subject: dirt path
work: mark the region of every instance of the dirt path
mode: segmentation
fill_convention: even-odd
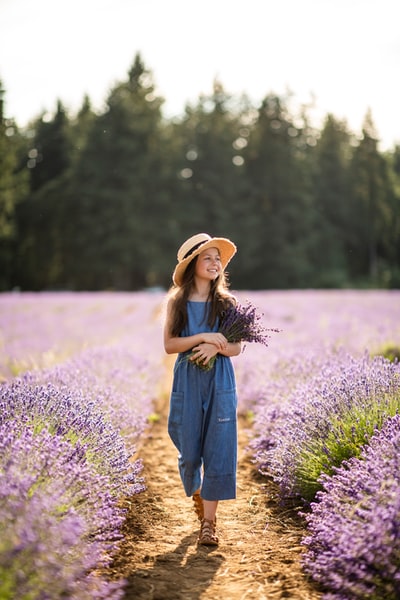
[[[257,474],[246,451],[247,439],[245,421],[239,418],[239,458],[237,500],[220,503],[218,514],[220,545],[216,548],[197,546],[198,522],[192,507],[192,500],[184,495],[177,468],[177,453],[167,434],[167,401],[163,400],[158,408],[161,418],[151,426],[140,454],[144,462],[144,475],[148,490],[131,498],[121,549],[112,567],[112,576],[116,578],[125,577],[127,581],[125,600],[272,600],[284,598],[303,600],[317,600],[322,596],[306,581],[300,566],[302,524],[293,512],[280,509],[276,502],[274,485]]]

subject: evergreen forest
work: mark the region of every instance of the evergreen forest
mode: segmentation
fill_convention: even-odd
[[[186,106],[183,115],[167,119],[163,114],[163,98],[157,95],[153,75],[137,53],[125,81],[117,82],[110,90],[101,110],[94,111],[89,97],[83,98],[80,110],[72,116],[59,98],[53,114],[43,113],[22,129],[4,110],[5,89],[0,84],[0,290],[137,290],[170,286],[178,246],[191,235],[202,231],[234,240],[239,252],[228,268],[233,289],[376,288],[400,288],[400,145],[382,153],[370,110],[365,116],[361,135],[356,136],[343,121],[328,113],[319,129],[311,126],[306,106],[292,115],[289,98],[268,94],[256,107],[245,94],[238,97],[227,94],[219,80],[213,83],[211,93]]]

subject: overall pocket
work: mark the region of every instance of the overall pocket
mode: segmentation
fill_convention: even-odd
[[[176,424],[180,425],[182,423],[183,415],[183,404],[184,396],[183,392],[172,392],[171,395],[170,402],[169,419],[169,423]]]
[[[237,396],[235,388],[228,390],[217,390],[216,393],[217,408],[216,412],[217,422],[220,423],[225,423],[236,422],[237,400]]]
[[[168,432],[171,439],[179,451],[181,451],[181,445],[183,412],[183,408],[184,394],[181,392],[172,392],[170,400],[170,407],[168,419]]]

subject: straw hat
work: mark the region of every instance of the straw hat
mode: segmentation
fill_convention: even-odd
[[[205,233],[200,233],[191,237],[182,244],[178,251],[177,256],[178,263],[174,271],[172,279],[175,285],[181,285],[184,272],[188,265],[195,257],[208,248],[217,248],[220,254],[222,270],[224,270],[229,262],[236,252],[236,245],[227,238],[213,238],[209,235]]]

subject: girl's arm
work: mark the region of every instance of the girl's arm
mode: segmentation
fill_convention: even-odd
[[[228,342],[223,334],[207,332],[185,337],[173,337],[171,334],[172,311],[173,299],[170,299],[167,306],[167,311],[164,332],[164,347],[167,354],[171,354],[183,352],[190,350],[194,347],[202,343],[207,343],[215,345],[218,352],[227,351],[228,346]]]
[[[231,342],[233,343],[228,343],[226,349],[224,350],[220,350],[219,353],[225,356],[231,357],[232,356],[236,356],[240,354],[241,352],[241,342]]]
[[[222,350],[217,350],[215,345],[207,343],[203,343],[196,345],[193,349],[193,353],[190,359],[194,361],[200,360],[206,365],[212,357],[219,353],[219,354],[230,357],[238,355],[241,351],[241,342],[236,343],[227,343],[226,348]]]

